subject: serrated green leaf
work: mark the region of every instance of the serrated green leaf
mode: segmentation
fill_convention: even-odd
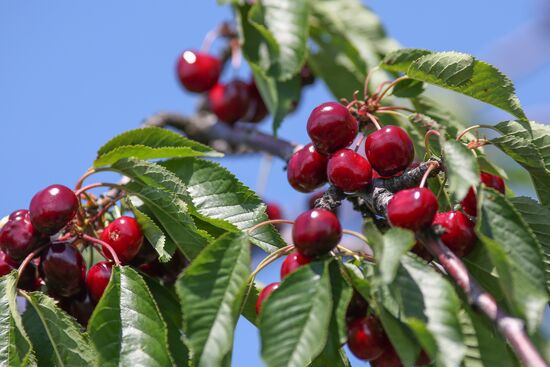
[[[0,365],[8,367],[17,367],[21,366],[34,365],[36,361],[33,352],[31,343],[23,326],[16,302],[16,282],[17,272],[15,271],[0,277]]]
[[[39,366],[99,366],[98,359],[98,354],[86,334],[82,333],[79,324],[58,307],[53,299],[40,292],[24,293],[27,303],[27,307],[23,315],[23,323],[34,348]]]
[[[259,296],[260,291],[259,290],[260,288],[256,281],[253,281],[247,288],[245,294],[244,299],[241,306],[241,314],[251,323],[257,327],[256,303]]]
[[[97,158],[94,162],[94,167],[99,167],[108,165],[113,163],[120,159],[132,157],[142,159],[152,159],[178,157],[205,156],[213,157],[222,155],[207,146],[186,138],[176,133],[165,129],[154,127],[149,127],[127,131],[117,136],[109,141],[98,150]]]
[[[393,88],[392,95],[403,98],[413,98],[423,93],[424,89],[424,85],[423,82],[411,79],[405,79],[400,82]]]
[[[444,127],[444,133],[446,133],[448,138],[455,139],[458,133],[465,128],[465,124],[457,119],[453,114],[442,106],[437,102],[425,96],[419,96],[410,100],[417,112],[430,117],[437,123],[437,126],[432,126],[428,124],[426,127],[432,129],[432,128],[441,131]]]
[[[382,61],[381,66],[385,69],[396,73],[401,72],[405,72],[413,62],[423,56],[431,54],[433,52],[428,50],[424,49],[402,48],[394,51],[385,56],[385,57]]]
[[[143,279],[132,268],[125,266],[117,266],[113,268],[111,279],[88,324],[88,329],[91,339],[99,353],[101,366],[126,366],[130,367],[141,366],[169,366],[173,365],[168,347],[168,334],[166,325],[152,296]]]
[[[462,143],[452,140],[448,140],[443,143],[444,155],[444,163],[447,173],[449,185],[449,191],[454,194],[457,201],[462,200],[466,195],[471,187],[476,187],[479,182],[479,169],[476,158],[472,151],[465,147]]]
[[[435,54],[429,54],[421,57],[412,62],[407,71],[407,75],[414,79],[419,79],[435,85],[439,85],[457,87],[463,84],[471,79],[473,75],[475,59],[470,55],[456,52],[440,52]]]
[[[263,359],[268,367],[301,367],[308,364],[321,353],[327,339],[332,307],[333,303],[331,298],[330,277],[327,263],[315,262],[299,268],[283,279],[280,286],[263,303],[259,321],[261,341],[261,354]]]
[[[160,262],[166,262],[171,258],[171,254],[165,250],[166,244],[166,237],[164,233],[150,217],[146,214],[141,211],[137,208],[131,204],[131,209],[134,216],[138,222],[140,228],[144,236],[150,244],[154,247],[158,254]]]
[[[181,302],[184,319],[184,329],[193,358],[193,365],[197,367],[206,366],[217,366],[221,364],[224,358],[232,349],[234,328],[237,322],[241,304],[243,300],[247,277],[250,273],[250,250],[247,235],[235,233],[227,233],[205,248],[184,272],[176,284],[176,289]]]
[[[488,250],[493,263],[496,267],[505,296],[511,309],[524,318],[530,331],[536,330],[542,319],[542,313],[548,301],[545,280],[545,268],[542,258],[542,251],[536,237],[520,214],[504,196],[495,190],[482,187],[478,191],[478,219],[476,223],[476,233]]]

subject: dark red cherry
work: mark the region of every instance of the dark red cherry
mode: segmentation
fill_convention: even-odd
[[[177,61],[177,72],[180,82],[188,91],[200,93],[208,91],[217,83],[222,69],[222,65],[218,58],[205,53],[188,50],[185,50],[180,56]]]
[[[126,264],[130,262],[136,255],[138,253],[143,242],[143,236],[138,223],[134,218],[126,216],[121,216],[109,224],[104,230],[101,235],[101,240],[110,245],[116,253],[121,263]],[[104,247],[103,252],[107,258],[112,259],[110,251]]]
[[[330,251],[340,242],[342,235],[342,230],[340,222],[333,212],[323,209],[314,209],[302,213],[296,219],[292,231],[293,242],[298,252],[305,256],[310,258],[326,254]]]
[[[0,249],[16,261],[21,260],[42,244],[46,240],[42,234],[38,231],[35,228],[31,222],[29,212],[25,210],[20,210],[11,214],[9,219],[0,231]]]
[[[78,209],[78,200],[73,190],[65,186],[56,184],[49,186],[35,194],[31,201],[29,209],[31,222],[37,230],[45,234],[52,235],[56,233],[68,224],[74,217]]]
[[[432,223],[438,208],[438,201],[435,195],[427,188],[413,188],[397,192],[390,201],[387,207],[387,214],[389,222],[394,226],[408,229],[416,231],[427,227]]]
[[[208,101],[210,108],[220,121],[230,124],[233,124],[245,116],[248,109],[248,104],[250,99],[249,94],[249,87],[245,82],[236,79],[226,84],[216,84],[210,91],[208,95]]]
[[[57,243],[51,245],[48,250],[43,253],[40,264],[42,271],[43,278],[48,288],[49,292],[57,296],[68,298],[78,294],[85,288],[86,268],[84,260],[79,251],[69,244],[63,243]]]
[[[398,355],[393,346],[389,345],[380,356],[374,360],[370,362],[372,367],[404,367]]]
[[[433,257],[429,252],[421,243],[417,242],[410,251],[412,252],[421,258],[430,263],[433,259]]]
[[[37,268],[32,262],[28,263],[23,272],[19,278],[17,286],[21,289],[28,291],[35,291],[39,287],[39,283],[37,281]],[[4,253],[0,251],[0,277],[9,274],[12,270],[17,270],[19,266],[19,262],[14,260]]]
[[[270,220],[274,220],[283,219],[283,215],[281,207],[276,203],[272,202],[268,202],[266,205],[266,213],[269,219]]]
[[[275,282],[270,284],[263,288],[258,297],[256,304],[256,314],[259,315],[261,310],[262,305],[263,303],[274,290],[278,288],[280,283],[279,282]]]
[[[173,256],[169,261],[165,263],[161,263],[158,258],[148,263],[143,264],[138,267],[140,271],[152,277],[158,278],[162,280],[165,284],[169,285],[173,284],[184,269],[189,265],[189,261],[182,255],[180,251],[176,251]]]
[[[481,182],[486,186],[494,189],[504,194],[505,192],[505,184],[503,178],[486,172],[480,172],[480,178]],[[471,187],[468,192],[464,199],[461,201],[461,205],[464,211],[471,216],[477,216],[477,200],[474,188]]]
[[[346,311],[346,322],[350,323],[357,319],[365,317],[368,309],[368,302],[358,292],[354,290],[352,297]]]
[[[111,262],[103,261],[95,264],[89,269],[86,280],[86,284],[90,295],[92,300],[96,303],[100,300],[110,280],[112,269],[113,264]]]
[[[427,366],[431,364],[432,362],[432,361],[429,355],[423,350],[421,350],[421,352],[415,363],[416,366]]]
[[[300,72],[300,80],[301,86],[305,86],[313,84],[315,81],[315,76],[311,68],[308,64],[304,64],[301,69]]]
[[[158,259],[158,253],[155,249],[145,237],[143,242],[138,252],[134,257],[130,263],[131,265],[136,267],[143,264],[149,263],[157,259]]]
[[[370,315],[354,320],[348,327],[348,346],[351,352],[359,359],[369,361],[374,360],[382,355],[382,354],[388,347],[389,343],[385,334],[377,319],[374,316]]]
[[[302,192],[310,192],[325,184],[327,181],[327,157],[316,152],[311,144],[308,144],[294,153],[288,163],[287,172],[288,181],[295,190]]]
[[[307,132],[312,141],[315,148],[319,153],[327,155],[335,152],[350,145],[355,138],[358,132],[358,123],[345,106],[335,102],[326,102],[316,107],[310,114],[307,124]]]
[[[282,279],[297,269],[301,266],[308,264],[312,261],[312,259],[303,255],[296,251],[287,255],[281,266],[280,273],[281,280]]]
[[[345,192],[355,192],[364,189],[370,183],[372,175],[372,170],[369,161],[351,149],[341,149],[331,156],[328,162],[327,169],[327,174],[329,182],[336,187]]]
[[[3,251],[0,251],[0,277],[8,274],[17,267],[12,265],[14,264],[13,260],[8,257]]]
[[[377,131],[370,134],[367,138],[365,144],[365,150],[368,160],[372,167],[380,175],[386,177],[392,176],[406,169],[413,161],[415,152],[413,142],[405,130],[397,126],[388,125]]]
[[[24,209],[20,209],[13,212],[9,215],[8,219],[13,219],[20,216],[24,216],[28,214],[28,210]]]
[[[69,314],[75,318],[81,325],[86,326],[93,312],[95,305],[87,291],[85,289],[79,294],[70,298],[59,298],[59,302],[58,305]]]
[[[268,112],[267,108],[253,78],[248,84],[249,92],[249,99],[248,108],[246,113],[242,120],[248,122],[256,123],[260,122],[267,116]]]
[[[461,257],[467,255],[473,248],[477,240],[477,237],[474,230],[474,223],[468,219],[466,215],[459,211],[451,211],[449,212],[438,213],[435,217],[433,224],[441,226],[444,231],[440,236],[441,240],[458,256]]]

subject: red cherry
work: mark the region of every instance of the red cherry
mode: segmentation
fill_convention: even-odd
[[[281,207],[276,203],[272,202],[268,202],[266,205],[266,213],[269,219],[270,220],[274,220],[283,219],[283,215]]]
[[[29,212],[25,210],[20,210],[11,214],[9,219],[0,231],[0,249],[6,253],[7,255],[15,260],[21,260],[46,241],[42,234],[37,231],[31,222]]]
[[[256,314],[259,315],[261,310],[262,305],[263,303],[274,290],[278,288],[280,283],[279,282],[275,282],[270,284],[263,288],[258,297],[256,304]]]
[[[302,67],[300,71],[300,80],[301,86],[305,86],[313,84],[315,81],[315,76],[311,68],[308,64],[304,64]]]
[[[216,84],[210,91],[208,95],[208,101],[210,108],[220,121],[230,124],[233,124],[245,116],[248,109],[248,104],[250,99],[249,94],[249,87],[245,82],[236,79],[226,84]]]
[[[427,227],[432,223],[438,208],[438,202],[436,197],[428,188],[413,188],[397,192],[390,201],[387,207],[387,214],[389,222],[394,226],[408,229],[416,231]]]
[[[451,212],[437,213],[433,222],[434,225],[439,225],[444,229],[444,233],[440,237],[447,247],[453,251],[457,256],[462,257],[468,254],[473,248],[477,240],[477,237],[474,230],[474,223],[469,220],[466,215],[459,211],[449,211]]]
[[[412,252],[421,258],[430,263],[433,259],[433,257],[425,247],[421,244],[417,242],[410,251]]]
[[[281,279],[285,277],[289,274],[298,269],[300,266],[308,264],[312,261],[312,259],[303,255],[296,251],[295,251],[287,255],[281,266],[280,275]]]
[[[430,357],[424,350],[421,350],[421,352],[415,363],[416,366],[426,366],[431,364],[432,362],[431,358]]]
[[[79,251],[69,244],[61,243],[57,243],[51,245],[47,251],[42,256],[40,264],[44,280],[48,288],[48,291],[55,295],[68,298],[78,294],[85,288],[86,265]]]
[[[143,242],[143,236],[138,223],[134,218],[126,216],[121,216],[109,224],[104,230],[101,235],[101,240],[110,245],[116,253],[121,263],[125,264],[131,261],[136,255],[138,253]],[[111,259],[110,251],[106,248],[103,248],[103,253],[107,258]]]
[[[7,255],[2,251],[0,251],[0,277],[8,274],[12,271],[16,268],[12,265],[12,260],[6,260]]]
[[[380,357],[387,348],[389,343],[385,334],[378,321],[373,315],[357,319],[350,324],[348,328],[348,346],[351,352],[358,358],[362,360],[370,361]]]
[[[267,116],[268,112],[267,108],[253,78],[248,84],[249,94],[249,102],[247,111],[245,115],[242,119],[243,121],[248,122],[256,123],[260,122]]]
[[[352,297],[346,311],[346,322],[351,323],[357,319],[365,317],[368,310],[368,302],[358,292],[354,290]]]
[[[375,171],[382,176],[389,177],[406,169],[413,161],[415,152],[413,142],[405,130],[397,126],[388,125],[368,136],[365,143],[365,150],[368,160]]]
[[[505,184],[503,178],[484,172],[480,172],[480,178],[481,182],[487,187],[495,189],[503,194],[505,193]],[[461,202],[461,205],[464,211],[471,216],[477,216],[477,198],[474,189],[471,186],[467,194]]]
[[[222,65],[218,58],[204,53],[189,50],[185,50],[179,57],[177,63],[177,72],[180,82],[188,91],[200,93],[208,91],[217,83],[222,69]]]
[[[325,184],[327,180],[327,157],[317,153],[311,144],[308,144],[294,153],[288,163],[287,172],[287,177],[291,186],[298,191],[303,192],[310,192]]]
[[[132,266],[137,267],[143,264],[149,263],[157,259],[158,259],[158,253],[155,249],[145,237],[142,244],[139,250],[130,263]]]
[[[59,298],[59,302],[58,305],[69,314],[75,318],[81,325],[86,326],[93,311],[95,307],[88,292],[83,291],[79,294],[73,297],[69,298]]]
[[[113,264],[111,262],[103,261],[104,262],[99,262],[93,265],[88,271],[86,282],[89,293],[92,299],[96,303],[98,303],[104,292],[110,280],[112,269]]]
[[[342,230],[340,222],[333,212],[323,209],[314,209],[302,213],[296,219],[292,231],[293,242],[298,252],[307,257],[311,258],[325,254],[332,250],[340,241],[342,236]]]
[[[327,174],[329,182],[344,192],[355,192],[364,189],[370,182],[372,174],[372,170],[368,161],[363,157],[351,149],[341,149],[331,156],[328,162],[327,169]]]
[[[45,234],[52,235],[56,233],[68,224],[74,217],[78,209],[78,200],[73,190],[63,185],[51,185],[35,194],[30,203],[30,218],[32,223],[37,230]]]
[[[391,344],[379,357],[374,360],[370,362],[372,367],[404,367],[397,353]]]
[[[333,153],[342,148],[349,146],[355,138],[358,132],[358,123],[345,106],[335,102],[327,102],[320,105],[313,110],[310,115],[307,124],[307,132],[312,141],[315,148],[319,153],[327,155]]]

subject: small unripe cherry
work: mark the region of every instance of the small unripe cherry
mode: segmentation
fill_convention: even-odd
[[[345,192],[355,192],[364,189],[370,183],[372,175],[372,170],[369,161],[351,149],[341,149],[331,156],[328,162],[327,169],[327,174],[329,182],[336,187]]]
[[[86,281],[87,287],[90,295],[93,302],[98,303],[104,292],[110,280],[112,269],[113,264],[111,262],[104,261],[94,264],[88,271]]]
[[[446,246],[458,256],[462,257],[468,254],[473,248],[477,240],[477,237],[474,230],[474,223],[468,219],[466,215],[459,211],[450,211],[436,214],[433,225],[439,225],[445,231],[440,236],[441,239]]]
[[[427,188],[413,188],[397,192],[390,201],[387,207],[387,216],[390,223],[394,226],[409,229],[415,231],[428,227],[432,223],[438,208],[438,201],[435,195]]]
[[[185,50],[180,56],[177,61],[177,67],[176,65],[177,74],[181,83],[188,91],[200,93],[210,90],[218,81],[222,67],[219,59],[206,53],[198,52],[190,50]]]
[[[312,259],[303,255],[296,251],[295,251],[287,255],[281,266],[280,273],[281,280],[282,279],[300,267],[307,264],[311,263]]]
[[[385,334],[377,319],[374,316],[370,315],[354,320],[348,327],[348,341],[347,343],[350,350],[357,358],[367,361],[371,361],[376,359],[381,356],[388,347],[389,343]]]
[[[78,209],[78,200],[73,190],[63,185],[56,185],[49,186],[35,194],[31,201],[29,208],[30,215],[30,219],[34,227],[40,232],[48,235],[52,235],[56,233],[68,224],[74,217]]]
[[[250,99],[249,94],[249,88],[247,84],[241,80],[235,79],[226,84],[217,83],[209,92],[208,97],[209,107],[219,120],[228,124],[233,124],[245,116],[248,109],[248,104]]]
[[[22,260],[24,258],[43,243],[47,242],[47,238],[37,231],[31,222],[29,212],[25,210],[20,210],[11,214],[9,219],[0,230],[0,248],[9,257],[16,261]]]
[[[262,306],[263,303],[274,290],[278,288],[280,283],[279,282],[275,282],[270,284],[263,288],[258,297],[256,304],[256,314],[259,315],[261,310]]]
[[[494,189],[504,194],[505,192],[505,184],[503,178],[486,172],[480,172],[480,178],[481,182],[486,186]],[[467,194],[461,202],[462,209],[470,216],[477,216],[477,197],[473,187],[470,188]]]
[[[293,242],[297,251],[303,255],[311,258],[325,254],[332,250],[340,241],[342,236],[342,230],[340,222],[334,213],[325,209],[314,209],[302,213],[296,219],[292,231]]]
[[[295,152],[292,156],[288,163],[287,172],[288,181],[295,190],[306,193],[315,190],[327,182],[327,165],[328,161],[327,157],[318,153],[311,144],[307,144],[307,145]]]
[[[315,148],[319,153],[327,155],[335,152],[350,145],[356,137],[358,130],[358,123],[345,106],[335,102],[326,102],[316,107],[311,113],[307,123],[307,132],[312,141]]]
[[[111,246],[117,255],[122,264],[126,264],[132,260],[136,255],[138,253],[143,242],[143,235],[136,219],[126,216],[121,216],[109,224],[103,231],[101,235],[101,240],[105,242]],[[104,247],[103,252],[107,258],[112,259],[110,251]]]
[[[63,243],[53,243],[42,255],[40,263],[41,271],[49,292],[54,295],[67,298],[79,294],[85,287],[86,265],[79,251],[69,244]]]
[[[405,130],[397,126],[388,125],[383,127],[379,130],[372,133],[367,137],[365,144],[365,150],[367,158],[373,169],[380,175],[384,177],[390,177],[406,169],[413,161],[415,152],[413,143],[410,137]]]

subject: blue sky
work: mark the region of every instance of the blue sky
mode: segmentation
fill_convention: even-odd
[[[187,48],[198,48],[206,33],[231,15],[227,8],[217,6],[214,0],[190,1],[99,1],[90,2],[26,0],[0,2],[0,153],[2,159],[2,172],[0,184],[0,214],[5,215],[13,210],[26,207],[35,192],[54,182],[72,186],[80,175],[90,166],[98,147],[111,137],[123,131],[137,127],[144,118],[158,111],[192,112],[196,98],[182,91],[174,77],[174,61],[179,52]],[[549,47],[550,22],[542,23],[543,17],[550,18],[550,8],[541,1],[482,1],[464,0],[460,2],[373,0],[366,3],[380,14],[390,34],[408,47],[464,51],[491,62],[510,73],[517,85],[519,95],[529,116],[542,122],[550,120],[550,107],[546,88],[550,84]],[[305,123],[311,108],[331,98],[325,88],[318,83],[306,92],[296,113],[288,118],[280,132],[280,136],[299,142],[306,142]],[[304,196],[292,191],[285,181],[281,162],[275,162],[265,194],[268,200],[279,199],[290,218],[303,209]],[[259,366],[256,330],[240,323],[233,361],[236,366]],[[253,189],[256,185],[259,156],[229,159],[223,162]],[[478,122],[495,122],[507,117],[491,109],[479,111]],[[261,275],[264,282],[276,278],[275,267]],[[240,76],[248,78],[247,70],[240,70]]]

